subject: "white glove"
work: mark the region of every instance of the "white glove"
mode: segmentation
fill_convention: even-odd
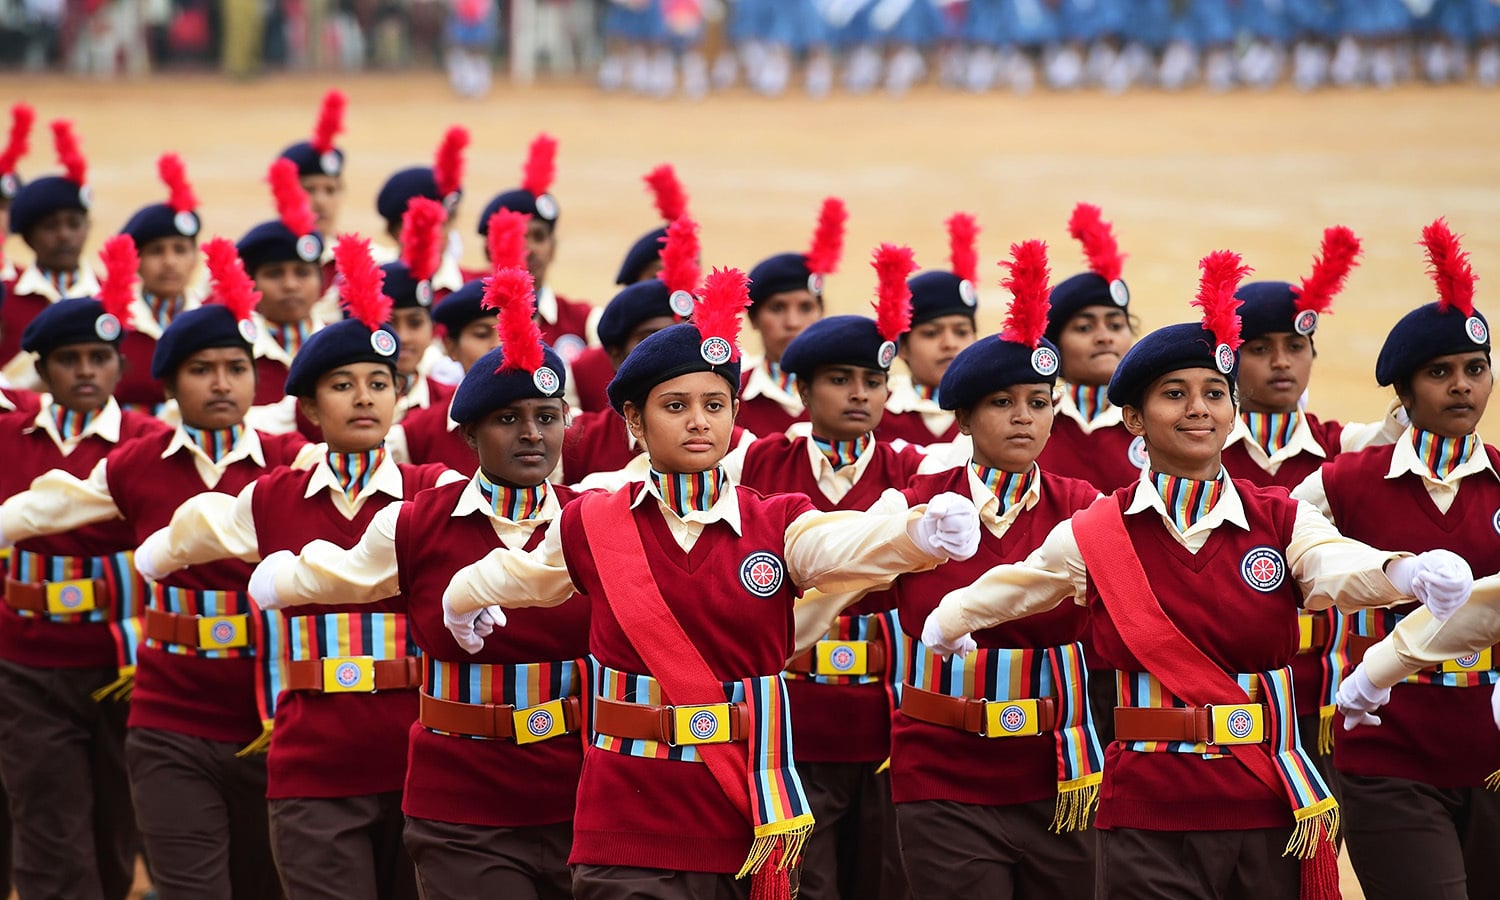
[[[505,623],[505,617],[498,607],[486,607],[481,610],[481,614],[473,621],[474,633],[480,638],[487,638],[497,626],[503,627]],[[499,615],[498,624],[494,616]]]
[[[280,571],[293,565],[298,556],[287,549],[274,552],[263,559],[257,566],[250,577],[248,588],[252,600],[263,610],[281,609],[287,605],[277,594],[275,588],[275,578]]]
[[[1467,601],[1473,584],[1472,570],[1466,560],[1451,551],[1439,549],[1421,553],[1414,557],[1397,560],[1387,566],[1388,577],[1397,589],[1418,599],[1438,621],[1445,621]]]
[[[929,555],[961,560],[967,560],[977,552],[980,536],[980,525],[977,510],[971,500],[950,491],[934,496],[927,504],[923,516],[908,527],[908,534],[916,545]]]
[[[1341,682],[1336,699],[1338,710],[1344,715],[1344,730],[1351,730],[1359,725],[1381,725],[1381,718],[1373,713],[1390,701],[1391,688],[1376,688],[1366,674],[1362,663]]]
[[[1500,728],[1500,683],[1497,683],[1492,693],[1492,710],[1494,719],[1498,728]]]
[[[938,610],[935,609],[925,620],[921,637],[922,643],[943,657],[949,657],[955,655],[965,655],[977,649],[977,644],[968,632],[951,641],[945,638],[938,621]]]
[[[146,579],[152,581],[158,581],[175,570],[166,568],[166,564],[162,559],[169,549],[167,528],[162,528],[150,535],[134,552],[134,564],[137,572]]]
[[[13,545],[13,541],[8,540],[5,536],[2,528],[0,528],[0,549],[5,549],[9,548]]]
[[[454,612],[449,592],[451,587],[445,591],[442,602],[444,623],[460,647],[471,654],[479,652],[483,648],[484,638],[497,626],[503,627],[506,623],[506,618],[502,610],[497,607],[483,607],[467,612]]]

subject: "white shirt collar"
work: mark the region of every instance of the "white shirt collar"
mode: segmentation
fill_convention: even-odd
[[[1171,532],[1185,539],[1204,532],[1209,532],[1224,524],[1233,524],[1248,532],[1249,526],[1242,502],[1233,482],[1221,468],[1219,477],[1223,482],[1223,490],[1213,508],[1184,532],[1179,532],[1173,519],[1152,480],[1149,469],[1144,469],[1135,487],[1135,493],[1125,514],[1136,514],[1151,510],[1159,514]]]
[[[1021,512],[1032,509],[1040,500],[1040,469],[1033,462],[1031,482],[1019,503],[1013,505],[1003,514],[997,515],[1001,501],[979,477],[971,460],[964,464],[971,498],[979,512],[981,520],[995,535],[1003,535]]]
[[[809,462],[816,480],[821,484],[827,479],[841,479],[852,485],[858,482],[869,465],[875,454],[878,442],[871,437],[863,451],[853,463],[835,471],[828,458],[818,446],[811,433],[810,423],[795,423],[808,426],[802,435]]]
[[[308,485],[304,493],[304,498],[311,498],[323,491],[331,493],[335,502],[350,518],[368,497],[376,493],[384,493],[395,499],[403,499],[403,478],[398,464],[388,451],[372,474],[366,486],[351,504],[328,462],[326,444],[317,444],[316,455]]]
[[[201,470],[205,465],[216,472],[221,473],[234,463],[246,459],[250,459],[263,469],[266,465],[263,448],[258,432],[254,428],[246,427],[237,443],[222,459],[216,462],[190,437],[179,423],[160,458],[165,459],[184,449],[191,454]]]
[[[8,259],[0,259],[0,281],[8,282],[17,278],[17,271],[11,261]]]
[[[430,280],[431,286],[437,290],[444,290],[450,292],[456,291],[463,286],[464,280],[462,272],[456,260],[444,254],[438,268]]]
[[[51,279],[47,278],[34,263],[21,272],[11,291],[13,296],[36,295],[44,296],[53,303],[66,298],[58,292]],[[92,270],[86,267],[81,267],[73,273],[76,280],[67,293],[67,297],[83,297],[96,295],[101,287]]]
[[[256,358],[266,358],[290,366],[292,358],[278,341],[271,335],[272,324],[256,311],[253,315],[256,328],[256,340],[253,346],[253,353]],[[309,337],[326,325],[314,314],[310,314]]]
[[[1416,474],[1428,485],[1456,488],[1464,478],[1483,472],[1496,473],[1491,463],[1482,438],[1475,431],[1476,448],[1470,459],[1458,466],[1444,479],[1436,479],[1417,453],[1413,444],[1413,428],[1408,427],[1395,442],[1390,466],[1386,478],[1393,479],[1408,473]]]
[[[559,304],[555,293],[550,286],[543,285],[535,291],[537,313],[548,325],[555,325],[558,319],[559,311]]]
[[[1096,430],[1122,424],[1123,420],[1121,410],[1111,404],[1091,422],[1086,419],[1075,403],[1066,383],[1059,382],[1055,402],[1056,411],[1076,422],[1085,434],[1089,434]]]
[[[741,402],[763,396],[775,401],[790,415],[799,416],[805,411],[799,396],[786,390],[771,376],[768,363],[763,356],[754,360],[752,365],[746,366],[749,374],[740,396]]]
[[[135,330],[155,340],[159,340],[164,330],[160,325],[151,307],[144,298],[144,294],[138,282],[134,287],[134,300],[131,307],[132,324]],[[195,287],[191,287],[184,293],[181,313],[202,306],[203,296]]]
[[[44,393],[39,396],[40,408],[28,433],[39,428],[46,432],[64,456],[68,455],[86,438],[96,436],[110,443],[119,443],[122,420],[122,411],[112,396],[80,434],[65,441],[61,438],[52,414],[53,396],[49,393]]]
[[[952,416],[951,412],[941,408],[936,400],[919,396],[911,376],[902,374],[889,376],[889,395],[885,408],[888,412],[899,414],[915,411],[925,416]]]
[[[724,487],[717,501],[706,511],[691,510],[685,517],[679,517],[674,509],[662,498],[649,474],[643,481],[643,488],[632,503],[632,508],[638,507],[648,495],[654,498],[663,515],[670,520],[675,519],[685,524],[695,523],[704,526],[721,521],[727,523],[738,536],[742,536],[741,516],[737,493],[733,480],[726,477]]]
[[[1280,450],[1268,457],[1264,449],[1250,433],[1243,414],[1236,415],[1234,425],[1225,443],[1226,448],[1238,441],[1243,441],[1250,456],[1262,469],[1273,471],[1283,463],[1304,453],[1326,459],[1326,452],[1314,436],[1306,414],[1299,409],[1297,423],[1289,441]]]
[[[533,525],[554,520],[561,513],[561,507],[558,501],[555,486],[548,484],[543,503],[538,509],[535,516],[522,522],[517,522],[495,513],[492,503],[485,497],[479,486],[479,475],[477,470],[462,490],[451,516],[455,518],[465,517],[474,513],[481,513],[496,523],[525,524]]]

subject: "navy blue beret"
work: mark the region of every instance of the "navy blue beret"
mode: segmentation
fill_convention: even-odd
[[[539,197],[526,190],[518,188],[500,193],[491,199],[480,215],[478,223],[478,233],[482,236],[487,236],[490,218],[501,209],[531,216],[554,226],[561,212],[556,201],[550,193],[546,193]]]
[[[238,320],[227,307],[217,304],[209,304],[178,314],[156,341],[151,363],[150,377],[159,381],[167,380],[187,358],[202,350],[218,348],[240,348],[253,356],[254,323],[250,320]]]
[[[160,203],[146,206],[134,213],[120,231],[132,238],[138,251],[154,240],[169,237],[184,237],[196,239],[201,229],[201,222],[196,212],[189,210],[179,212],[169,205]]]
[[[357,319],[344,319],[319,330],[309,337],[295,356],[289,368],[285,388],[287,394],[307,398],[314,397],[318,379],[325,373],[342,366],[365,362],[387,364],[394,372],[399,349],[399,342],[394,332],[384,327],[373,331]]]
[[[1274,333],[1294,333],[1309,336],[1315,332],[1319,321],[1318,313],[1309,309],[1299,314],[1296,308],[1299,296],[1290,283],[1277,281],[1258,281],[1242,285],[1234,295],[1243,302],[1238,311],[1242,321],[1242,340],[1249,341]]]
[[[440,196],[433,169],[427,166],[420,166],[400,170],[387,179],[377,195],[376,205],[378,214],[386,221],[393,231],[399,232],[404,214],[411,199],[420,196],[441,203],[450,215],[462,198],[462,190],[456,191],[446,197]]]
[[[693,311],[693,297],[685,291],[679,291],[675,296],[669,293],[664,282],[656,277],[623,288],[604,308],[597,323],[597,332],[601,345],[607,348],[623,348],[633,330],[646,320],[664,316],[675,316],[681,319],[690,317]]]
[[[466,326],[477,319],[497,316],[496,310],[482,306],[485,291],[483,279],[475,279],[466,283],[457,290],[447,295],[431,308],[431,314],[435,323],[442,325],[446,330],[449,337],[455,339]]]
[[[397,309],[418,308],[430,311],[433,305],[434,289],[429,280],[417,280],[411,277],[411,271],[404,262],[397,261],[380,266],[385,275],[382,291],[384,295],[390,298]]]
[[[123,324],[114,314],[106,313],[99,299],[89,297],[67,299],[51,304],[28,323],[21,336],[22,349],[44,357],[53,350],[66,345],[101,342],[118,344],[123,335]]]
[[[1107,389],[1108,400],[1115,406],[1139,406],[1145,391],[1154,381],[1170,372],[1192,368],[1206,368],[1224,374],[1233,386],[1237,377],[1239,354],[1218,342],[1213,334],[1197,322],[1171,325],[1152,331],[1132,346],[1116,368]]]
[[[794,374],[801,379],[810,379],[819,366],[844,365],[887,371],[896,357],[896,344],[884,339],[877,329],[875,320],[860,315],[839,315],[821,319],[811,324],[795,337],[784,350],[780,363],[782,370]]]
[[[786,292],[806,290],[821,299],[823,286],[823,277],[813,275],[807,265],[806,257],[799,253],[781,253],[768,258],[756,264],[749,274],[750,283],[749,288],[752,309],[774,295]]]
[[[496,371],[504,361],[503,348],[497,347],[483,355],[464,376],[454,395],[449,413],[453,421],[462,424],[476,421],[495,410],[503,408],[519,400],[563,398],[566,380],[565,363],[550,346],[543,344],[543,366],[534,372],[517,369],[500,372]]]
[[[948,271],[937,270],[922,273],[908,280],[907,284],[912,296],[912,327],[949,315],[965,315],[972,321],[976,314],[977,302],[977,290],[973,284]]]
[[[680,376],[697,372],[710,372],[720,375],[729,384],[731,397],[739,396],[741,364],[739,360],[714,364],[705,359],[704,341],[696,326],[690,323],[680,323],[653,334],[641,342],[626,357],[606,390],[612,407],[623,415],[624,402],[642,402],[654,387]]]
[[[970,410],[991,393],[1019,384],[1056,384],[1060,355],[1056,347],[1044,338],[1036,348],[992,335],[974,342],[959,353],[948,366],[940,381],[938,395],[939,405],[946,410]]]
[[[660,227],[640,237],[632,246],[623,260],[616,279],[616,285],[629,286],[641,280],[647,268],[653,263],[660,261],[662,248],[667,232],[666,227]]]
[[[307,141],[301,141],[287,147],[279,154],[280,158],[289,159],[296,164],[299,176],[313,176],[322,175],[335,177],[341,174],[344,164],[344,152],[336,147],[321,154]]]
[[[74,209],[87,212],[91,205],[91,193],[87,187],[83,187],[61,176],[50,175],[38,178],[25,184],[18,192],[12,201],[9,211],[9,225],[10,231],[23,237],[46,216],[59,210]]]
[[[1476,310],[1471,317],[1456,308],[1441,310],[1437,301],[1416,308],[1408,313],[1391,329],[1376,361],[1376,382],[1383,387],[1393,385],[1436,357],[1479,350],[1489,353],[1491,347],[1487,319]]]
[[[260,266],[271,263],[300,261],[316,264],[320,262],[324,248],[322,236],[315,231],[304,235],[296,235],[278,219],[261,223],[255,226],[240,239],[236,248],[248,274],[253,278]]]
[[[1056,285],[1051,292],[1047,327],[1045,335],[1048,340],[1057,343],[1063,330],[1070,319],[1085,308],[1099,306],[1120,309],[1128,314],[1129,292],[1123,280],[1107,282],[1100,276],[1092,272],[1084,272],[1070,277]]]

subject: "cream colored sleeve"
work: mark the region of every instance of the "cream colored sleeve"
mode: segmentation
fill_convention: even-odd
[[[1366,673],[1376,687],[1390,687],[1417,671],[1491,647],[1500,641],[1500,574],[1476,580],[1470,599],[1445,622],[1437,620],[1424,606],[1403,618],[1390,635],[1367,650],[1362,665]]]
[[[276,572],[274,587],[276,597],[288,605],[302,605],[314,603],[371,603],[399,594],[399,585],[395,538],[397,519],[404,504],[390,504],[376,513],[358,543],[352,548],[346,549],[325,540],[316,540],[304,546],[294,561]]]
[[[1379,550],[1343,535],[1311,505],[1299,503],[1290,544],[1287,549],[1287,564],[1291,575],[1302,589],[1305,609],[1317,610],[1335,606],[1345,610],[1386,606],[1409,599],[1394,587],[1384,572],[1386,563],[1412,554]]]
[[[794,635],[795,653],[808,649],[828,631],[838,614],[861,599],[872,590],[886,587],[903,571],[922,571],[934,567],[912,544],[911,550],[922,559],[916,566],[879,576],[872,582],[841,590],[837,590],[827,585],[820,587],[808,587],[796,602],[794,614]],[[904,496],[900,491],[889,489],[862,515],[902,522],[902,539],[909,541],[905,534],[905,523],[911,520]],[[788,566],[796,571],[791,562],[790,538],[788,548]],[[808,518],[806,514],[793,522],[793,528]],[[793,578],[794,582],[800,585],[805,583]],[[826,514],[817,515],[843,515],[842,513]]]
[[[1399,399],[1394,399],[1388,404],[1385,414],[1380,421],[1369,423],[1350,423],[1343,426],[1340,437],[1340,448],[1342,452],[1352,452],[1370,447],[1394,443],[1405,431],[1409,423]]]
[[[67,532],[86,525],[120,518],[121,514],[108,489],[106,467],[108,460],[104,459],[97,463],[85,481],[60,470],[50,470],[34,480],[28,489],[9,498],[0,507],[0,533],[6,546],[35,537]]]
[[[193,565],[234,557],[253,564],[261,559],[252,505],[256,482],[251,482],[236,496],[215,492],[205,492],[190,498],[177,509],[166,529],[168,547],[164,558],[158,562],[162,571],[174,571]]]
[[[1069,598],[1082,605],[1085,601],[1087,589],[1087,571],[1070,522],[1064,521],[1055,526],[1041,546],[1020,563],[998,566],[990,569],[971,585],[949,592],[935,611],[944,636],[952,640],[971,632],[1053,609]]]
[[[385,444],[387,452],[391,459],[399,464],[408,464],[412,463],[403,425],[398,423],[391,426],[387,433]]]
[[[447,605],[456,613],[469,612],[487,606],[513,608],[557,606],[569,599],[576,591],[566,565],[560,538],[560,521],[547,531],[541,544],[526,553],[499,548],[455,574],[445,595]]]
[[[928,570],[945,561],[944,557],[932,557],[917,547],[908,534],[908,527],[925,513],[925,504],[907,509],[899,491],[889,490],[867,511],[806,512],[788,526],[785,537],[786,564],[793,583],[804,589],[816,588],[829,594],[843,594],[883,586],[900,574]]]
[[[1333,523],[1333,516],[1326,493],[1321,468],[1308,475],[1291,493],[1292,498],[1310,506],[1322,515],[1328,522]]]

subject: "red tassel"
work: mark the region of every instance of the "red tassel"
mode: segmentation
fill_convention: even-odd
[[[1477,280],[1471,266],[1468,253],[1462,249],[1458,236],[1453,233],[1444,219],[1440,218],[1422,230],[1422,241],[1429,265],[1428,271],[1438,289],[1440,310],[1457,309],[1467,317],[1474,314],[1474,285]]]
[[[425,197],[414,197],[409,201],[403,217],[401,234],[402,260],[414,280],[419,281],[430,279],[441,264],[447,213],[442,204]]]
[[[946,221],[948,231],[952,271],[959,279],[968,281],[976,287],[978,286],[978,261],[976,243],[979,230],[976,219],[972,215],[965,213],[956,213]]]
[[[548,134],[542,133],[535,138],[530,146],[527,159],[523,168],[522,189],[530,193],[535,197],[539,197],[548,192],[555,179],[557,140]]]
[[[176,212],[191,212],[195,210],[198,202],[185,170],[185,166],[180,156],[172,152],[161,156],[158,162],[158,171],[162,181],[169,189],[168,205]]]
[[[792,895],[790,881],[792,866],[783,866],[782,862],[785,852],[783,840],[779,840],[763,862],[759,870],[750,876],[751,882],[750,900],[791,900]]]
[[[662,267],[658,277],[665,283],[669,294],[679,291],[685,291],[690,294],[697,295],[702,274],[699,261],[700,251],[698,234],[699,226],[692,218],[685,216],[675,220],[669,225],[661,253]]]
[[[1002,339],[1034,348],[1038,346],[1047,328],[1050,290],[1048,261],[1046,244],[1038,239],[1010,245],[1011,259],[999,263],[1009,271],[1009,276],[1000,282],[1013,294],[1002,333]]]
[[[912,315],[911,302],[911,293],[906,283],[907,279],[916,268],[913,251],[909,247],[883,243],[873,253],[872,265],[877,273],[877,300],[874,304],[877,329],[884,340],[896,341],[909,329]]]
[[[522,267],[507,267],[496,270],[485,282],[484,307],[496,310],[498,315],[497,329],[503,357],[502,364],[496,369],[497,373],[509,370],[533,372],[543,364],[542,338],[535,317],[534,283],[529,271]]]
[[[361,322],[373,332],[389,321],[393,301],[383,293],[384,273],[371,257],[369,240],[351,233],[339,236],[334,252],[337,273],[341,280],[340,301],[348,316]]]
[[[325,93],[310,144],[314,150],[320,154],[326,153],[335,149],[335,139],[344,129],[344,122],[347,98],[339,89],[330,89]]]
[[[671,164],[664,164],[655,168],[643,178],[652,192],[655,205],[661,218],[668,223],[675,222],[687,212],[687,196]]]
[[[26,103],[16,103],[11,110],[12,121],[7,144],[3,152],[0,152],[0,175],[14,172],[17,164],[29,150],[29,136],[35,117],[34,109]]]
[[[1302,280],[1296,305],[1297,312],[1312,311],[1321,314],[1330,311],[1334,299],[1342,290],[1350,272],[1357,264],[1357,259],[1361,252],[1361,241],[1351,230],[1343,226],[1333,226],[1324,231],[1321,248],[1320,257],[1315,259],[1312,273]]]
[[[1320,828],[1315,854],[1312,858],[1303,860],[1300,867],[1299,900],[1341,900],[1340,876],[1335,845]]]
[[[253,281],[246,273],[243,262],[232,242],[222,237],[214,237],[203,245],[207,268],[212,287],[212,294],[208,302],[222,305],[229,309],[237,320],[248,320],[263,296],[255,290]]]
[[[86,184],[87,162],[82,152],[71,121],[67,120],[56,120],[51,123],[56,151],[60,162],[64,166],[66,179],[79,186]]]
[[[455,126],[448,129],[436,155],[433,170],[439,197],[445,198],[462,191],[465,161],[464,152],[470,141],[470,135],[467,129],[460,126]]]
[[[316,218],[312,210],[309,198],[301,183],[296,164],[289,159],[279,158],[272,163],[268,176],[281,223],[297,236],[313,233],[316,227]]]
[[[811,246],[805,257],[807,267],[812,274],[827,275],[835,272],[842,256],[846,225],[848,216],[845,204],[838,197],[829,197],[823,201]]]
[[[501,208],[489,218],[486,236],[492,270],[507,267],[525,267],[527,259],[527,235],[528,225],[531,217],[527,214]]]
[[[1119,253],[1118,245],[1110,223],[1103,220],[1101,208],[1087,203],[1078,203],[1069,219],[1068,228],[1071,236],[1082,244],[1090,270],[1109,283],[1121,277],[1125,256]]]
[[[1254,270],[1244,264],[1240,254],[1225,250],[1212,252],[1200,261],[1199,266],[1202,271],[1199,290],[1193,305],[1202,309],[1202,326],[1214,335],[1217,342],[1228,345],[1231,350],[1237,350],[1241,345],[1241,319],[1236,310],[1243,302],[1234,296],[1240,282]]]
[[[98,297],[105,313],[113,314],[128,331],[132,320],[130,309],[134,300],[134,286],[138,275],[139,259],[134,240],[128,235],[115,235],[106,240],[100,252],[105,274],[101,281]]]
[[[741,313],[750,305],[748,276],[736,268],[721,269],[715,268],[705,280],[702,297],[694,309],[693,321],[704,340],[714,337],[723,338],[731,345],[731,362],[741,358],[738,340],[742,321]]]

